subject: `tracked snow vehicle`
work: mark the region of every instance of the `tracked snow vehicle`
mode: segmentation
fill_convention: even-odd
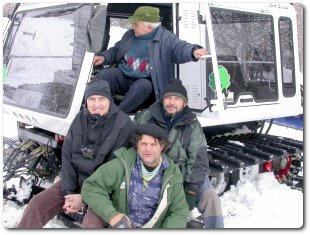
[[[302,79],[299,70],[296,13],[291,4],[253,3],[226,4],[222,3],[147,3],[160,8],[161,24],[188,42],[200,44],[210,53],[205,59],[175,66],[175,76],[182,80],[188,92],[189,105],[196,113],[205,133],[209,147],[211,181],[218,193],[223,193],[230,185],[254,176],[260,172],[273,171],[279,180],[290,184],[298,179],[300,188],[302,184],[302,177],[298,176],[303,158],[303,143],[292,139],[267,135],[274,118],[298,115],[302,113],[300,86]],[[73,119],[84,103],[83,96],[86,83],[95,76],[97,70],[106,68],[94,68],[92,64],[94,53],[106,49],[115,43],[130,26],[126,20],[140,4],[118,3],[100,4],[79,3],[75,4],[18,4],[9,18],[8,26],[4,32],[3,67],[4,71],[3,98],[3,112],[17,119],[17,124],[19,140],[4,139],[4,184],[13,177],[28,173],[38,178],[52,179],[59,173],[61,164],[61,147],[65,136]],[[6,188],[6,197],[14,198],[14,189]],[[243,130],[243,134],[236,134],[235,129]],[[265,123],[269,125],[266,133],[264,129]],[[116,102],[122,97],[115,97]]]

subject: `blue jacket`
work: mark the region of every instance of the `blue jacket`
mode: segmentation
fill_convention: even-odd
[[[162,98],[165,86],[174,77],[174,64],[180,64],[192,61],[198,61],[192,57],[192,49],[199,45],[195,44],[190,44],[183,40],[180,40],[176,34],[172,33],[160,25],[155,36],[151,42],[148,49],[149,55],[149,59],[150,71],[156,99]],[[112,64],[116,63],[117,65],[121,60],[130,47],[135,37],[133,29],[127,31],[119,41],[112,47],[107,50],[98,54],[104,56],[106,65]]]

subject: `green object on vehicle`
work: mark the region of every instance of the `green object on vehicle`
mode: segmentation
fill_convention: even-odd
[[[218,67],[220,79],[221,85],[221,90],[223,91],[225,89],[229,88],[231,83],[230,82],[230,76],[227,70],[224,66],[220,65]],[[212,72],[209,76],[209,85],[211,89],[215,92],[216,91],[216,87],[215,82],[214,72]]]

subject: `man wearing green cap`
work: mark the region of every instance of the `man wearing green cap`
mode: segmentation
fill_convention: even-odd
[[[100,53],[94,57],[93,64],[98,65],[102,64],[107,65],[115,64],[118,66],[108,69],[103,69],[97,75],[98,78],[108,81],[112,94],[124,95],[124,98],[119,105],[120,109],[128,113],[136,111],[148,98],[152,97],[157,100],[162,98],[165,85],[174,77],[174,64],[180,64],[192,61],[198,61],[202,56],[207,54],[206,50],[196,44],[191,44],[179,39],[177,35],[160,26],[160,13],[158,8],[146,6],[137,8],[133,16],[129,17],[128,21],[132,24],[132,29],[126,32],[121,39],[112,47],[107,50]]]

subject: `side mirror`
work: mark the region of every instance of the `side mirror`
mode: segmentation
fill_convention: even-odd
[[[89,21],[87,27],[87,32],[86,49],[88,52],[92,52],[97,53],[101,51],[103,47],[104,41],[105,32],[106,24],[107,11],[107,7],[105,6],[99,5],[101,6],[95,6],[93,15],[91,19]]]

